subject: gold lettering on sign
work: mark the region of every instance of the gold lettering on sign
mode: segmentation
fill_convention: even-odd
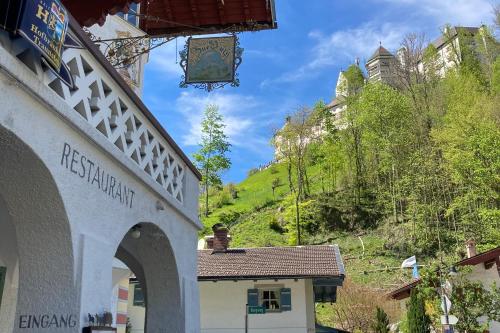
[[[46,24],[47,24],[49,16],[49,11],[45,9],[40,5],[38,5],[38,10],[36,16],[36,17],[40,19]]]

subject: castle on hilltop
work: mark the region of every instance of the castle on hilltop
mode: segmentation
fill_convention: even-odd
[[[444,77],[447,71],[457,66],[463,59],[461,42],[472,43],[473,48],[478,47],[476,38],[464,39],[460,37],[473,37],[480,36],[485,44],[486,32],[486,27],[468,27],[454,26],[445,28],[441,36],[428,45],[427,49],[432,48],[434,56],[431,61],[424,59],[424,48],[418,54],[410,54],[416,50],[407,50],[408,46],[403,46],[393,53],[386,49],[381,43],[365,64],[366,72],[359,70],[366,84],[380,82],[397,87],[398,74],[402,70],[426,74],[431,72],[440,77]],[[332,123],[339,130],[343,130],[349,126],[345,121],[344,113],[347,108],[346,101],[348,94],[348,83],[344,71],[340,71],[335,89],[335,97],[326,107],[333,119]],[[281,160],[289,142],[281,137],[279,132],[274,136],[275,148],[275,160]],[[314,130],[313,136],[306,141],[311,142],[321,139],[326,132],[326,124],[317,124]],[[354,66],[360,67],[359,59],[356,59]],[[288,125],[288,121],[282,129]]]

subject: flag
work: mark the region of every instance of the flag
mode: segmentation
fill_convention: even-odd
[[[419,279],[420,277],[419,275],[417,263],[415,262],[414,266],[413,267],[412,277],[415,279]]]
[[[411,257],[404,260],[401,266],[401,268],[411,268],[416,265],[416,257],[414,256]]]

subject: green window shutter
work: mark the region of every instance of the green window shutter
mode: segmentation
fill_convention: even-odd
[[[247,302],[248,306],[259,306],[258,301],[258,289],[248,289],[247,292]]]
[[[2,298],[4,287],[5,280],[6,276],[6,267],[0,267],[0,308],[1,306]]]
[[[281,288],[280,291],[280,297],[281,307],[281,311],[291,311],[292,307],[291,302],[291,289],[289,288]]]
[[[134,284],[134,294],[133,305],[136,306],[140,306],[144,307],[145,306],[143,290],[139,283],[135,283],[137,284]]]

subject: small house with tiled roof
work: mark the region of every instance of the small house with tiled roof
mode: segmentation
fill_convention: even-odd
[[[200,306],[200,333],[239,333],[248,332],[271,333],[314,333],[321,329],[316,326],[315,313],[315,304],[324,302],[333,303],[337,298],[337,289],[342,286],[345,274],[342,258],[337,245],[244,248],[230,248],[228,229],[217,223],[213,228],[214,235],[205,237],[199,244],[197,270]],[[132,277],[128,291],[128,318],[134,333],[143,333],[142,329],[146,312],[144,292],[140,283]],[[183,284],[192,282],[183,280]]]
[[[466,258],[463,259],[455,263],[453,267],[467,266],[471,269],[464,273],[464,278],[471,281],[480,282],[486,290],[491,288],[493,284],[500,285],[500,246],[478,254],[477,255],[475,241],[468,241],[466,244]],[[411,291],[421,283],[421,279],[416,279],[404,284],[391,291],[388,295],[392,299],[402,301],[402,307],[409,297],[410,297]],[[500,322],[494,321],[489,324],[489,332],[494,333],[500,333]]]
[[[246,248],[228,248],[227,228],[215,225],[213,239],[209,239],[210,248],[198,250],[198,277],[200,293],[201,333],[225,332],[230,333],[244,332],[246,322],[249,332],[276,333],[315,333],[315,302],[336,302],[337,288],[342,285],[345,273],[338,245]]]

